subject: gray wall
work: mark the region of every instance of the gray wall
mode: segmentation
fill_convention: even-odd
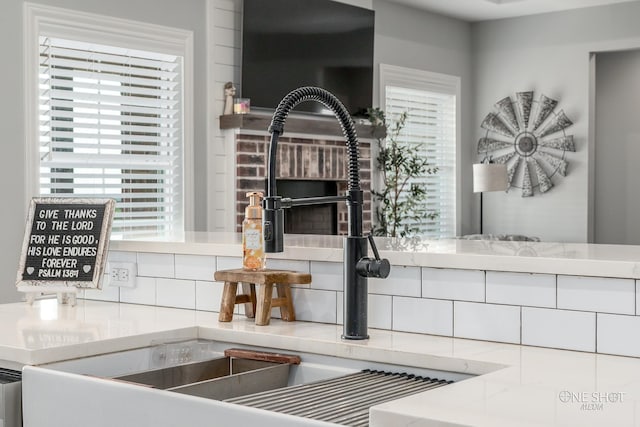
[[[471,176],[464,171],[470,171],[474,158],[472,145],[467,143],[472,137],[472,99],[473,95],[471,53],[471,25],[463,21],[421,11],[385,1],[374,0],[373,6],[376,13],[376,26],[374,56],[375,69],[374,78],[374,105],[379,99],[379,67],[381,63],[452,75],[461,77],[461,99],[457,101],[462,103],[461,156],[462,177],[461,188],[462,204],[458,208],[461,212],[461,234],[467,234],[473,231],[475,222],[474,218]]]
[[[544,240],[574,242],[587,242],[589,234],[589,184],[588,130],[590,71],[590,53],[640,46],[640,28],[637,24],[637,18],[640,14],[640,1],[603,7],[587,8],[573,11],[478,23],[473,25],[473,64],[475,83],[473,139],[468,143],[475,144],[484,133],[480,128],[481,121],[497,100],[524,90],[533,90],[559,100],[559,105],[575,123],[569,130],[576,140],[577,153],[568,153],[569,168],[567,177],[553,177],[555,188],[546,194],[522,199],[518,190],[507,193],[487,193],[484,197],[485,205],[484,216],[485,232],[504,233],[518,233],[539,236]]]
[[[0,129],[2,133],[2,142],[3,152],[0,158],[0,178],[3,182],[2,191],[4,200],[0,215],[0,279],[0,302],[14,301],[18,299],[18,294],[15,290],[15,280],[25,221],[26,208],[24,195],[25,189],[23,176],[25,151],[23,144],[23,125],[22,56],[22,27],[22,0],[4,0],[2,4],[2,13],[0,13],[0,52],[3,58],[0,70],[0,81],[4,82],[2,92],[2,102],[0,102]]]
[[[595,169],[595,243],[640,244],[640,169],[637,164],[640,154],[640,122],[637,115],[640,110],[640,50],[596,54]]]
[[[0,303],[18,300],[20,296],[15,290],[15,278],[26,216],[24,170],[25,165],[23,106],[22,6],[24,0],[3,0],[0,15],[0,49],[3,59],[3,65],[0,69],[0,81],[4,82],[0,112],[0,126],[3,136],[3,154],[0,158],[0,174],[3,184],[4,205],[0,217],[1,254],[0,263]],[[206,81],[205,66],[206,58],[205,17],[205,0],[189,0],[187,8],[183,2],[172,0],[42,0],[34,2],[49,5],[169,26],[193,31],[195,36],[195,57],[194,156],[196,195],[206,195],[206,159],[205,128],[206,124],[205,91],[198,88],[205,88]],[[196,229],[204,229],[206,222],[206,207],[204,196],[195,199]]]

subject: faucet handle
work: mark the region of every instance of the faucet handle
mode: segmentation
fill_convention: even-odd
[[[380,257],[378,250],[374,240],[373,235],[371,232],[367,237],[370,244],[376,260],[379,261],[381,260]]]
[[[386,259],[381,259],[372,235],[371,233],[367,236],[376,259],[372,259],[368,257],[364,257],[359,260],[356,266],[356,269],[359,274],[364,277],[387,278],[390,272],[391,267],[389,261]]]

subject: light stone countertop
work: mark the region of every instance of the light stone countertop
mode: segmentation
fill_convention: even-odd
[[[375,238],[382,257],[388,258],[392,265],[522,272],[640,279],[640,246],[628,245],[610,245],[575,243],[458,240],[454,239],[432,240],[395,240],[388,238]],[[235,233],[190,232],[184,235],[165,240],[111,240],[109,250],[120,251],[146,252],[224,256],[241,256],[241,234]],[[268,258],[281,259],[341,262],[343,258],[343,238],[338,236],[298,235],[285,235],[284,253],[268,254]]]
[[[76,307],[60,305],[54,300],[40,300],[32,306],[22,303],[0,305],[0,356],[6,367],[45,363],[146,346],[154,341],[201,338],[239,344],[420,367],[473,374],[478,376],[444,387],[374,407],[371,413],[371,426],[410,426],[446,425],[485,426],[634,426],[640,424],[640,359],[611,356],[370,329],[369,341],[346,342],[340,339],[341,326],[303,322],[283,322],[273,318],[271,326],[256,326],[251,320],[238,316],[231,323],[217,323],[217,313],[92,301],[79,301]]]

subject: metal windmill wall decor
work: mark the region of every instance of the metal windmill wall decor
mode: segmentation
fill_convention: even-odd
[[[568,151],[575,152],[574,135],[567,135],[565,130],[574,123],[565,114],[563,110],[555,111],[558,101],[541,94],[539,100],[534,100],[534,91],[517,92],[515,100],[508,96],[497,102],[494,106],[497,111],[488,113],[480,126],[487,132],[478,142],[477,152],[481,155],[481,160],[507,164],[509,186],[521,188],[523,197],[533,196],[536,187],[544,194],[554,186],[550,178],[557,174],[566,177],[568,164],[564,154]]]

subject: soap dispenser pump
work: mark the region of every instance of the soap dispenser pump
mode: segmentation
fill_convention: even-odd
[[[249,199],[249,205],[245,209],[245,218],[242,224],[243,262],[243,269],[254,271],[266,269],[266,257],[264,249],[264,240],[262,226],[262,212],[261,201],[264,193],[259,192],[249,192],[245,194]]]

